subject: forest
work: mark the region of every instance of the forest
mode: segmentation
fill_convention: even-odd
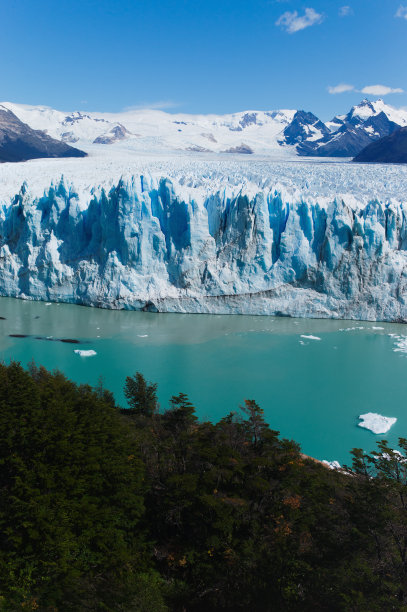
[[[124,381],[128,407],[120,407],[101,381],[96,387],[75,384],[58,371],[51,372],[32,363],[27,369],[17,362],[0,365],[0,611],[40,611],[205,612],[344,611],[365,612],[407,610],[407,439],[399,439],[399,450],[392,450],[383,439],[370,454],[354,448],[349,466],[335,471],[302,454],[298,443],[280,437],[265,421],[261,407],[253,399],[242,399],[242,405],[216,423],[198,421],[191,399],[181,392],[164,407],[158,405],[157,386],[137,372]]]

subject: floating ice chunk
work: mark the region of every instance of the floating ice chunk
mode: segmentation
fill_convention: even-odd
[[[323,460],[322,463],[331,469],[341,469],[341,466],[339,462],[337,461],[331,461]]]
[[[47,302],[46,304],[45,302],[45,306],[50,306],[53,304],[51,302]]]
[[[94,356],[97,354],[96,351],[92,350],[89,350],[75,349],[74,352],[82,357],[87,357]]]
[[[138,337],[143,338],[148,337],[148,334],[138,334]]]
[[[376,326],[372,326],[372,329],[375,330],[384,330],[384,328],[382,327]]]
[[[321,340],[321,338],[316,336],[310,335],[301,335],[301,338],[312,340],[317,340],[317,341]]]
[[[357,424],[361,427],[371,430],[374,434],[382,434],[387,433],[390,429],[396,422],[397,418],[386,417],[375,413],[370,412],[359,416],[361,422]]]

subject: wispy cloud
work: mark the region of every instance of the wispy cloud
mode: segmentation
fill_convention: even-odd
[[[311,26],[319,24],[323,21],[323,15],[318,13],[312,8],[306,8],[303,16],[299,15],[298,11],[288,11],[282,14],[275,24],[290,34],[297,32]]]
[[[381,85],[374,85],[370,86],[367,86],[362,89],[361,93],[369,95],[377,95],[381,96],[398,93],[404,93],[404,90],[400,88],[392,88],[387,86]]]
[[[122,112],[125,112],[139,110],[164,110],[179,107],[180,103],[168,100],[165,101],[147,102],[136,105],[133,105],[125,107]]]
[[[407,19],[407,6],[403,6],[401,4],[400,6],[396,12],[395,17]]]
[[[392,88],[387,86],[381,85],[376,85],[366,86],[361,89],[356,89],[353,85],[342,83],[335,86],[329,86],[327,89],[329,93],[334,95],[339,94],[350,92],[355,92],[364,94],[369,95],[378,96],[382,96],[399,93],[404,93],[404,90],[400,88]]]
[[[327,91],[331,94],[339,94],[347,92],[355,91],[355,87],[353,85],[347,84],[342,83],[335,86],[329,86]]]
[[[341,6],[339,10],[339,16],[344,17],[348,16],[353,15],[353,9],[349,6]]]

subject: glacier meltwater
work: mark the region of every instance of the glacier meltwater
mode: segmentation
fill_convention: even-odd
[[[0,294],[6,296],[83,304],[115,309],[137,309],[164,312],[261,314],[407,322],[407,168],[347,164],[275,163],[265,162],[193,163],[187,159],[180,163],[170,162],[153,167],[121,168],[103,161],[103,181],[96,161],[59,160],[45,167],[44,162],[20,164],[15,176],[12,164],[3,164],[0,182],[1,213],[0,224]],[[25,171],[27,176],[13,192]]]

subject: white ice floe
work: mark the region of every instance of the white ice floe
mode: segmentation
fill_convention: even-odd
[[[74,352],[82,357],[87,357],[94,356],[97,354],[96,351],[92,350],[87,350],[75,349]]]
[[[45,302],[45,306],[50,306],[53,304],[51,302],[47,302],[46,304]]]
[[[330,461],[324,460],[321,462],[331,469],[341,469],[341,466],[339,462],[337,461]]]
[[[384,328],[382,327],[376,326],[372,326],[372,330],[384,330]]]
[[[312,340],[321,340],[321,338],[316,336],[310,335],[301,335],[301,338]]]
[[[148,334],[138,334],[138,337],[143,338],[148,337]]]
[[[376,413],[370,412],[359,416],[359,418],[361,421],[358,425],[371,431],[376,434],[382,434],[387,433],[390,429],[396,422],[398,418],[386,417]]]

